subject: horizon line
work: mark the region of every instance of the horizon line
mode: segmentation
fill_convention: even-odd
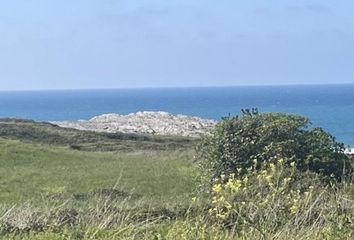
[[[41,89],[41,88],[35,89],[6,89],[0,90],[0,92],[25,92],[48,91],[81,91],[104,90],[132,90],[155,89],[177,89],[200,88],[218,88],[241,87],[271,87],[302,86],[320,86],[343,85],[354,85],[354,83],[348,83],[344,82],[342,83],[300,83],[278,84],[255,84],[223,85],[216,85],[194,86],[156,86],[148,87],[150,86],[134,87],[105,87],[99,88],[101,87],[95,88],[45,88]]]

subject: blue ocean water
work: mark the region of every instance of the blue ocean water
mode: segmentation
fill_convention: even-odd
[[[218,119],[229,114],[240,114],[240,109],[256,107],[262,112],[285,112],[301,114],[310,117],[314,125],[322,127],[336,136],[338,140],[354,146],[354,85],[308,85],[306,86],[273,86],[237,87],[186,88],[146,89],[85,90],[39,91],[24,91],[0,92],[0,117],[11,117],[31,119],[42,121],[55,120],[70,120],[87,119],[105,113],[118,113],[125,114],[144,110],[161,111],[191,115],[207,118]]]

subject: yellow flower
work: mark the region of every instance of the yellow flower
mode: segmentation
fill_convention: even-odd
[[[230,190],[235,192],[238,191],[241,186],[241,182],[242,181],[238,180],[229,179],[225,186],[228,190],[229,188]]]
[[[290,208],[290,210],[291,214],[295,214],[297,212],[298,208],[298,206],[294,205]]]
[[[296,166],[295,165],[295,162],[291,162],[290,165],[292,167]]]
[[[222,188],[221,184],[217,183],[219,184],[214,184],[212,188],[212,190],[214,193],[218,193],[221,192]]]
[[[286,184],[290,182],[291,178],[289,177],[285,178],[284,179],[284,184]]]
[[[217,208],[211,208],[208,210],[209,214],[214,214],[212,213],[217,212]]]
[[[225,201],[225,197],[223,196],[219,196],[221,197],[217,200],[220,202],[224,202]]]

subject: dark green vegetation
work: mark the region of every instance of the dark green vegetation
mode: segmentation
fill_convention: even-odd
[[[348,156],[344,154],[344,144],[336,142],[334,137],[320,128],[310,128],[310,122],[308,118],[296,115],[281,113],[268,113],[260,114],[255,108],[253,112],[249,111],[244,111],[243,117],[226,117],[215,129],[213,135],[204,139],[202,149],[205,149],[201,153],[204,166],[203,170],[211,172],[213,177],[218,177],[221,173],[228,174],[233,172],[238,168],[245,170],[254,165],[254,161],[257,161],[257,170],[261,167],[264,162],[269,162],[276,158],[286,158],[288,162],[295,161],[299,170],[316,172],[326,176],[333,176],[339,179],[345,174],[351,173],[353,169],[349,162]]]
[[[269,238],[273,239],[276,234],[295,237],[299,234],[309,234],[307,238],[325,238],[354,239],[354,210],[353,187],[353,162],[344,152],[344,145],[335,141],[334,137],[320,128],[310,128],[308,119],[302,116],[280,113],[260,113],[254,109],[244,111],[242,116],[224,118],[216,127],[211,135],[205,137],[200,145],[200,164],[205,194],[205,198],[209,199],[209,212],[213,222],[244,237],[251,236],[265,239]],[[312,229],[316,234],[309,233],[307,229]]]
[[[306,118],[284,114],[260,114],[246,110],[244,116],[226,118],[218,124],[213,134],[204,138],[201,142],[197,139],[86,132],[60,128],[51,124],[22,120],[2,119],[0,125],[0,239],[155,239],[159,240],[192,239],[354,239],[354,188],[350,170],[351,160],[344,155],[342,145],[335,142],[334,138],[320,129],[310,129]],[[198,165],[193,155],[200,156]],[[196,153],[194,149],[197,144],[201,145]],[[344,168],[346,177],[341,179]]]

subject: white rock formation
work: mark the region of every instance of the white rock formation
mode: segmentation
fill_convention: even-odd
[[[132,113],[127,115],[113,114],[106,114],[95,117],[89,120],[69,121],[58,121],[50,122],[62,127],[101,132],[106,132],[113,133],[117,132],[130,133],[145,134],[168,135],[173,135],[197,137],[202,135],[211,130],[215,125],[217,121],[184,115],[175,115],[165,112],[160,112],[145,111],[143,112]]]
[[[344,152],[346,154],[350,155],[354,155],[354,148],[346,148]]]

